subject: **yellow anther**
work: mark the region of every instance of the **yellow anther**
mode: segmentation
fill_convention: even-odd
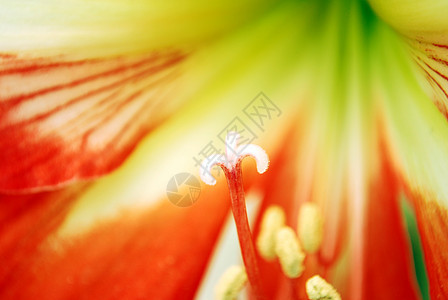
[[[277,232],[275,249],[281,265],[281,267],[286,276],[290,278],[296,278],[300,276],[304,271],[304,267],[303,262],[305,258],[305,255],[301,249],[298,239],[295,233],[291,228],[287,227],[283,227]]]
[[[239,266],[233,266],[228,268],[224,274],[223,274],[215,288],[215,300],[232,300],[236,299],[239,293],[243,288],[247,281],[247,275],[243,267]]]
[[[277,231],[283,227],[285,223],[285,214],[282,208],[276,205],[271,205],[264,213],[260,228],[260,232],[256,242],[257,248],[261,256],[267,260],[272,260],[276,257],[275,248],[276,237]]]
[[[309,279],[306,283],[306,290],[309,300],[341,300],[341,297],[334,287],[319,276],[315,275]]]
[[[322,242],[323,234],[323,219],[322,214],[318,206],[314,203],[309,203],[309,202],[302,205],[299,213],[298,226],[298,235],[303,247],[305,251],[309,253],[313,253],[317,251],[320,247]]]

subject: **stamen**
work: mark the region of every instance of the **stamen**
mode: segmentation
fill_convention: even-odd
[[[211,168],[215,165],[220,166],[223,170],[227,180],[230,194],[232,212],[235,220],[241,251],[247,274],[254,296],[258,299],[266,299],[259,272],[257,257],[255,254],[255,248],[247,217],[242,177],[241,163],[243,158],[247,156],[253,156],[257,164],[257,169],[259,173],[263,173],[267,169],[269,162],[266,152],[260,147],[253,144],[236,146],[240,135],[236,132],[228,132],[226,139],[226,155],[214,155],[207,157],[202,163],[200,177],[206,184],[213,185],[217,182],[211,174]]]
[[[228,268],[224,274],[223,274],[215,288],[215,300],[232,300],[236,299],[238,295],[243,288],[247,281],[247,275],[244,269],[240,266],[233,266]]]
[[[305,258],[305,255],[301,249],[298,239],[295,233],[291,228],[287,227],[283,227],[277,232],[276,239],[276,244],[275,249],[280,262],[281,267],[286,276],[290,278],[297,278],[303,273],[304,269],[303,262]]]
[[[298,235],[303,247],[306,252],[311,253],[315,253],[320,247],[322,242],[323,236],[323,218],[320,210],[318,206],[314,203],[307,203],[303,204],[300,210],[298,222]]]
[[[265,212],[261,223],[260,230],[257,240],[257,248],[261,256],[267,260],[273,260],[276,256],[275,248],[276,240],[276,235],[279,229],[281,229],[285,224],[285,214],[282,208],[276,205],[271,205]]]
[[[309,300],[341,300],[341,297],[334,287],[319,276],[315,275],[306,282],[306,290]]]

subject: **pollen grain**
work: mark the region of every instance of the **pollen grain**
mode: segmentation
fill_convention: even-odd
[[[237,299],[238,295],[243,288],[247,281],[247,275],[243,267],[234,265],[227,269],[220,279],[218,283],[215,288],[215,300],[232,300]]]
[[[297,278],[303,273],[304,269],[303,262],[305,258],[305,255],[301,248],[297,237],[293,229],[289,227],[283,227],[277,232],[276,239],[276,244],[275,249],[280,262],[281,267],[285,275],[290,278]]]
[[[285,224],[285,214],[282,208],[276,205],[273,205],[266,209],[261,222],[260,231],[257,239],[256,244],[258,251],[263,258],[267,260],[271,260],[275,259],[276,255],[275,249],[276,237],[277,231],[282,228]]]
[[[306,290],[309,300],[341,300],[341,297],[334,287],[319,276],[315,275],[309,279],[306,283]]]
[[[301,243],[306,253],[314,253],[319,250],[322,242],[323,236],[323,218],[320,209],[317,204],[308,202],[302,205],[300,209],[298,223],[298,235]]]

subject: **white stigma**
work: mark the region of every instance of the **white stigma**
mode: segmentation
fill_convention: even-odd
[[[238,152],[241,158],[241,159],[247,156],[250,156],[254,158],[256,162],[257,168],[258,173],[261,174],[265,172],[268,169],[269,165],[269,159],[267,153],[260,146],[252,144],[247,144],[249,145],[243,145],[238,147]]]
[[[222,168],[225,168],[230,171],[245,157],[250,156],[255,159],[258,173],[262,174],[269,168],[269,158],[267,154],[259,145],[249,144],[238,145],[238,140],[241,136],[236,132],[231,131],[226,135],[226,154],[214,154],[207,157],[202,161],[200,168],[200,177],[203,182],[209,185],[215,185],[216,181],[211,172],[212,168],[217,165]]]
[[[215,185],[216,183],[216,179],[212,176],[211,169],[216,165],[223,167],[222,166],[224,162],[225,157],[223,157],[223,155],[216,154],[214,155],[209,156],[202,161],[200,168],[200,177],[202,181],[208,185]]]

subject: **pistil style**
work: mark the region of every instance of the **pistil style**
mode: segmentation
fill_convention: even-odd
[[[252,290],[257,299],[265,299],[265,295],[262,290],[262,286],[257,258],[255,252],[255,248],[247,216],[242,176],[241,163],[244,157],[251,156],[256,160],[257,170],[260,174],[265,172],[268,169],[269,161],[267,154],[261,147],[252,144],[242,145],[236,145],[240,135],[235,132],[228,132],[226,139],[226,155],[214,155],[207,158],[202,162],[200,177],[206,184],[213,185],[217,183],[211,174],[211,168],[215,165],[220,166],[223,170],[227,179],[230,194],[232,211],[235,220],[243,261],[245,265],[248,279],[250,283]]]

